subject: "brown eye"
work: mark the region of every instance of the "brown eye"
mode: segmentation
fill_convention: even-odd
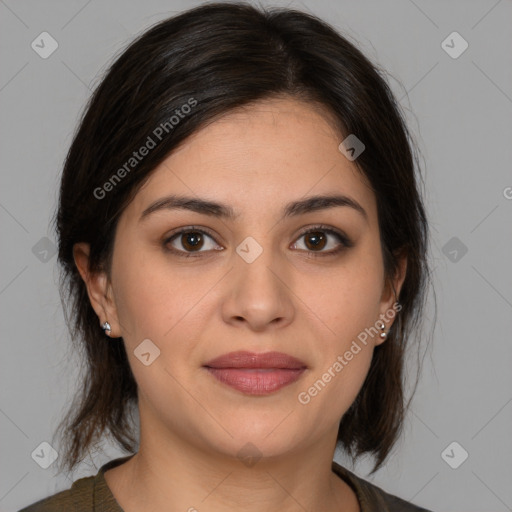
[[[327,243],[327,238],[322,232],[319,231],[315,232],[310,232],[305,235],[305,240],[306,245],[310,250],[323,249]]]
[[[207,253],[213,250],[221,251],[223,248],[215,243],[214,237],[202,229],[189,228],[187,229],[182,229],[166,239],[163,243],[164,249],[177,255],[185,257],[199,256],[203,253]],[[341,232],[333,229],[321,226],[316,226],[304,232],[300,235],[299,239],[304,238],[304,248],[297,247],[299,243],[292,244],[294,249],[300,248],[313,256],[332,256],[353,245],[350,239]],[[333,239],[338,242],[328,250],[323,250],[331,244]],[[212,245],[208,246],[208,240]]]
[[[332,256],[342,251],[343,249],[351,247],[355,244],[343,233],[328,227],[321,226],[317,226],[307,230],[300,235],[299,239],[304,238],[304,249],[298,247],[299,243],[297,241],[292,248],[298,248],[310,253],[313,256]],[[331,239],[337,240],[338,244],[334,243],[334,247],[332,247]],[[331,245],[330,250],[324,250],[330,243]]]
[[[201,248],[204,244],[204,240],[201,233],[197,231],[193,231],[189,232],[181,233],[180,241],[183,247],[187,250],[193,251]]]
[[[188,228],[181,230],[165,240],[163,244],[165,249],[178,255],[187,257],[195,254],[199,255],[204,252],[208,252],[211,250],[220,250],[212,236],[202,230]],[[210,239],[210,247],[207,246]]]

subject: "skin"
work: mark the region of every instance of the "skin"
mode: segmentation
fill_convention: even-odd
[[[191,136],[155,170],[119,219],[115,238],[111,276],[87,273],[89,247],[85,243],[75,244],[74,256],[100,324],[107,320],[112,325],[112,337],[122,336],[139,390],[140,449],[131,460],[105,473],[107,484],[125,512],[141,510],[256,511],[337,510],[360,511],[353,489],[331,471],[339,422],[356,397],[369,370],[374,347],[384,341],[376,335],[307,405],[298,402],[298,394],[309,389],[350,346],[360,332],[376,323],[393,305],[402,286],[407,262],[402,258],[399,274],[392,280],[385,279],[375,197],[355,165],[337,149],[342,139],[326,111],[287,97],[262,101],[226,115]],[[201,366],[215,357],[238,349],[256,352],[281,351],[301,359],[309,366],[299,380],[267,396],[248,396],[217,381]],[[139,221],[142,212],[154,201],[172,193],[205,198],[230,205],[241,215],[233,221],[185,210],[160,210]],[[281,220],[281,209],[285,204],[314,194],[347,194],[364,208],[367,218],[348,206],[334,207]],[[355,244],[334,255],[313,256],[340,247],[337,237],[322,230],[327,242],[318,248],[300,230],[322,224],[343,231]],[[164,251],[165,242],[177,229],[190,227],[211,229],[213,238],[203,234],[203,243],[195,252],[184,235],[166,245],[200,257],[184,258]],[[247,236],[254,238],[264,251],[254,262],[248,264],[235,250]],[[147,337],[162,351],[148,367],[133,354],[137,346]],[[251,467],[242,463],[236,453],[250,441],[263,457]],[[393,320],[385,320],[387,332]]]

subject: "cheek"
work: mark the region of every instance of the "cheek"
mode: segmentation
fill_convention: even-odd
[[[363,344],[357,341],[338,343],[339,349],[326,358],[324,364],[314,370],[299,391],[297,397],[298,407],[301,408],[301,413],[316,419],[321,425],[320,432],[322,427],[326,429],[339,421],[354,401],[362,386],[369,370],[373,351],[372,346]]]
[[[358,254],[336,269],[332,268],[327,272],[310,277],[304,277],[297,281],[297,294],[314,315],[316,323],[326,343],[339,351],[366,328],[375,324],[379,317],[383,274],[378,261],[366,260]]]
[[[198,286],[193,283],[183,288],[183,279],[178,275],[178,271],[171,264],[165,265],[165,258],[160,254],[143,251],[140,243],[126,241],[120,242],[114,263],[116,288],[116,304],[119,320],[129,333],[127,337],[132,344],[147,338],[161,339],[186,312],[187,306],[194,294],[189,291]]]
[[[304,282],[301,296],[308,297],[307,304],[315,314],[317,327],[315,364],[309,377],[299,391],[297,401],[307,414],[312,414],[327,426],[334,421],[338,421],[354,401],[363,384],[369,370],[373,353],[373,347],[379,333],[371,328],[379,318],[379,308],[381,291],[380,280],[382,275],[378,263],[365,265],[361,259],[361,264],[342,268],[336,273],[332,272],[324,278]]]
[[[208,276],[201,272],[188,270],[166,262],[161,255],[151,256],[133,251],[120,252],[116,267],[117,275],[116,301],[118,316],[122,326],[124,340],[134,375],[141,388],[147,385],[158,389],[159,384],[171,394],[173,386],[171,374],[180,380],[184,379],[188,367],[198,364],[197,345],[206,323],[213,313],[211,309],[214,291],[204,296],[218,280],[219,276]],[[136,355],[146,345],[158,355],[154,363],[149,366],[144,366]],[[152,344],[141,345],[142,341],[150,339]],[[131,254],[128,259],[121,254]]]

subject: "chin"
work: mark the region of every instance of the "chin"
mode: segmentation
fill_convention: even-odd
[[[279,428],[279,425],[284,416],[266,421],[249,417],[246,421],[226,424],[224,426],[233,436],[221,434],[214,439],[210,438],[206,441],[214,450],[230,457],[235,457],[242,460],[244,458],[278,457],[296,449],[303,442],[297,436],[301,429],[294,430],[294,426],[285,421],[286,427]]]

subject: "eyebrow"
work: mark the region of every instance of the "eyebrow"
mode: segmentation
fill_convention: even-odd
[[[176,195],[170,195],[157,200],[147,207],[142,213],[139,222],[145,219],[152,213],[163,210],[175,210],[179,209],[192,211],[198,213],[232,221],[238,218],[240,214],[235,211],[231,206],[221,203],[199,198]],[[367,213],[361,205],[355,200],[345,195],[317,195],[288,203],[284,207],[282,213],[282,218],[294,217],[308,213],[338,207],[349,207],[360,213],[368,222],[368,217]]]

